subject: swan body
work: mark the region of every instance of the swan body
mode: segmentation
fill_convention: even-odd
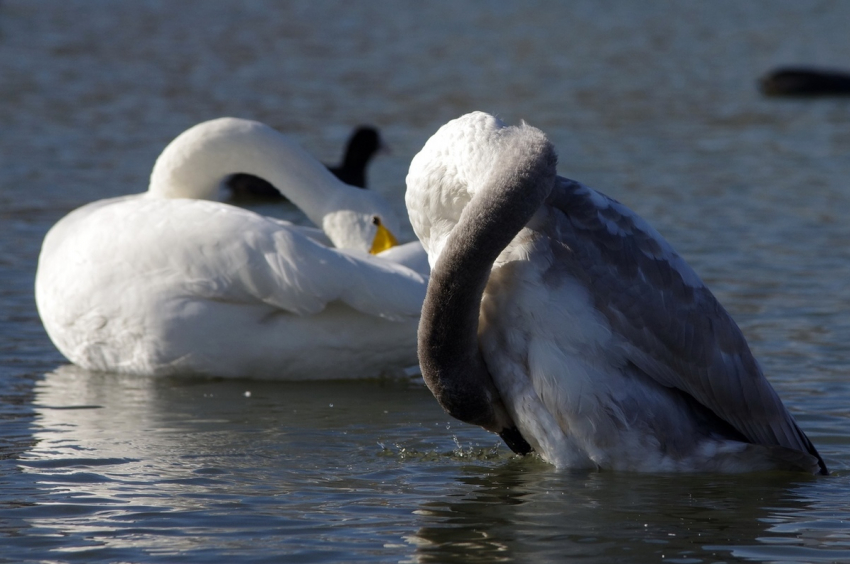
[[[559,468],[592,468],[637,471],[706,471],[729,472],[777,469],[827,473],[826,465],[765,378],[738,327],[689,266],[653,228],[625,206],[584,185],[555,175],[556,154],[542,132],[530,126],[508,127],[493,117],[478,111],[444,125],[411,162],[406,200],[413,228],[427,251],[432,271],[420,322],[419,353],[423,377],[448,413],[500,434],[516,453],[534,451]]]
[[[45,328],[58,349],[73,363],[92,370],[158,375],[191,373],[228,377],[299,379],[374,377],[416,365],[415,332],[428,274],[407,267],[421,262],[413,243],[378,253],[391,241],[398,222],[387,204],[376,194],[344,185],[288,138],[260,123],[224,117],[192,127],[170,143],[155,163],[148,192],[93,202],[68,214],[49,231],[43,243],[36,278],[36,303]],[[320,229],[301,227],[213,200],[222,181],[236,170],[271,179]]]

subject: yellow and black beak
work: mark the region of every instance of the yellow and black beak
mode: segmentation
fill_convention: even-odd
[[[394,235],[385,227],[380,222],[379,218],[375,217],[373,222],[377,227],[377,229],[370,252],[372,254],[377,254],[398,244],[398,242]]]

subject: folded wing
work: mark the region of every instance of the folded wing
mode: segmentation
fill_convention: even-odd
[[[577,182],[560,178],[548,202],[556,211],[560,242],[569,249],[570,260],[566,262],[572,276],[583,282],[592,297],[596,309],[604,315],[617,337],[617,345],[628,360],[661,385],[682,390],[731,425],[749,441],[756,444],[785,447],[809,453],[816,457],[823,473],[827,470],[815,448],[796,423],[764,376],[739,328],[695,273],[655,230],[625,206]]]

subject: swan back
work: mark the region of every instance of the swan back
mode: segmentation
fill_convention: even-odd
[[[199,124],[185,131],[170,143],[157,160],[152,172],[148,193],[149,197],[167,198],[216,199],[222,182],[233,173],[247,173],[263,178],[279,189],[281,193],[302,210],[312,222],[324,230],[336,247],[370,251],[380,224],[391,232],[398,232],[398,219],[387,202],[378,194],[357,189],[342,183],[319,162],[288,137],[259,122],[235,118],[220,118]]]

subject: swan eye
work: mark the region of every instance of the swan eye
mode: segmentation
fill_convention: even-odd
[[[381,224],[380,218],[377,216],[373,216],[372,221],[373,224],[377,226],[380,226]]]

